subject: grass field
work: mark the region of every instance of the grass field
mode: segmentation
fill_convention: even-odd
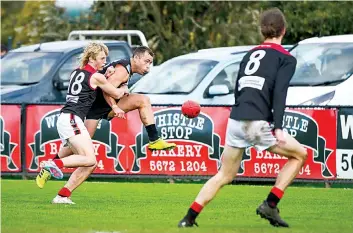
[[[1,196],[1,228],[3,233],[43,232],[48,233],[66,232],[75,233],[86,233],[101,232],[128,233],[205,232],[217,232],[221,233],[234,232],[240,233],[247,232],[303,232],[326,232],[353,233],[353,189],[340,189],[336,188],[328,189],[319,188],[295,187],[289,188],[279,206],[281,210],[281,216],[291,225],[289,229],[271,227],[267,221],[258,217],[255,213],[256,208],[266,196],[271,187],[239,185],[228,186],[224,187],[213,202],[208,205],[200,215],[198,219],[199,228],[187,229],[178,229],[176,226],[197,194],[202,184],[133,183],[87,182],[74,193],[72,198],[76,205],[69,206],[49,204],[50,202],[64,182],[50,181],[43,190],[38,189],[33,180],[1,180]]]

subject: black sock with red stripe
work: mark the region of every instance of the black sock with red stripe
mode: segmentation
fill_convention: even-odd
[[[277,205],[281,199],[284,193],[285,192],[280,189],[276,187],[273,187],[266,200],[268,204],[271,208],[276,208]]]
[[[196,202],[193,202],[189,209],[187,213],[186,218],[190,220],[195,220],[201,211],[202,211],[203,207],[203,206]]]
[[[149,139],[149,141],[154,142],[152,141],[156,141],[159,137],[158,132],[156,128],[155,124],[153,124],[145,126]]]

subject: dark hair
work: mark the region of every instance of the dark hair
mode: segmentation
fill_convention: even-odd
[[[1,52],[5,51],[8,52],[8,48],[3,44],[1,44]]]
[[[146,46],[140,46],[136,48],[133,52],[133,57],[142,55],[143,54],[147,51],[149,55],[152,55],[150,56],[154,57],[154,54],[152,50]]]
[[[272,8],[265,11],[261,14],[260,20],[261,32],[265,39],[270,38],[276,38],[280,37],[283,31],[286,27],[286,22],[284,14],[277,8]]]

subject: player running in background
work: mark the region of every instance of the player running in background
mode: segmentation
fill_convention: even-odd
[[[167,142],[160,138],[156,129],[152,107],[148,97],[141,94],[127,94],[119,100],[115,100],[98,88],[96,99],[86,117],[84,123],[91,137],[93,137],[99,123],[101,119],[111,120],[115,116],[124,118],[124,113],[137,109],[139,112],[141,121],[145,126],[150,141],[148,148],[152,150],[166,150],[175,148],[176,144]],[[140,46],[134,50],[132,58],[114,61],[107,65],[99,72],[108,75],[108,81],[116,87],[123,88],[126,94],[128,92],[127,83],[134,72],[142,75],[148,73],[153,60],[154,55],[151,49],[144,46]],[[69,204],[74,204],[70,198],[73,191],[86,180],[95,169],[96,165],[89,167],[82,167],[75,170],[69,180],[54,199],[52,203]],[[50,174],[43,171],[41,176],[37,176],[37,183],[39,187],[43,187]],[[62,147],[56,158],[63,158],[72,154],[70,147]]]
[[[296,60],[281,45],[282,39],[286,31],[286,22],[283,13],[275,7],[262,13],[260,22],[261,32],[264,37],[264,43],[249,51],[244,57],[241,63],[235,90],[235,104],[232,108],[227,127],[225,148],[222,155],[222,165],[218,173],[209,180],[203,187],[187,212],[186,216],[179,222],[178,227],[191,227],[196,224],[195,220],[204,207],[214,198],[219,190],[235,178],[241,162],[245,147],[253,146],[259,151],[266,150],[287,157],[288,160],[278,175],[274,186],[262,204],[256,209],[256,213],[265,218],[274,226],[288,227],[287,223],[280,218],[277,206],[287,188],[296,176],[306,160],[307,153],[304,147],[294,138],[282,130],[282,119],[284,114],[287,91],[290,80],[295,72]]]

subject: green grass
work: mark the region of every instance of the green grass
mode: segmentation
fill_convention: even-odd
[[[281,210],[281,216],[290,224],[291,228],[287,229],[273,227],[265,220],[258,217],[255,213],[256,208],[266,196],[271,187],[240,185],[226,186],[221,190],[216,199],[206,207],[197,220],[200,227],[191,229],[178,229],[176,225],[186,212],[189,206],[201,188],[202,184],[133,183],[86,182],[73,194],[72,198],[76,205],[69,206],[49,204],[64,182],[50,181],[43,190],[38,189],[33,180],[1,180],[2,186],[1,192],[2,216],[1,232],[6,233],[42,232],[49,233],[65,232],[76,233],[110,232],[131,233],[200,232],[217,232],[222,233],[235,232],[239,233],[248,232],[319,232],[326,232],[353,233],[353,189],[333,189],[298,187],[289,188],[279,206]]]

